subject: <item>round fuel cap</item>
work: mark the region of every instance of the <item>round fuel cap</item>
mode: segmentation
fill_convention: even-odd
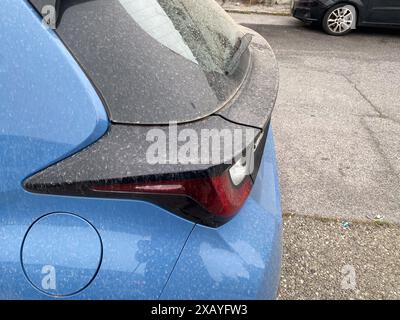
[[[21,258],[24,271],[28,279],[34,287],[46,294],[54,296],[67,296],[75,294],[86,288],[92,281],[96,275],[101,263],[102,255],[102,243],[98,232],[88,221],[76,215],[68,213],[53,213],[45,216],[36,221],[29,229],[25,237],[22,247]]]

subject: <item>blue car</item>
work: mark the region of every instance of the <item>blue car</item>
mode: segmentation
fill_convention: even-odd
[[[1,0],[0,10],[0,299],[276,299],[280,279],[282,223],[279,187],[271,120],[278,89],[278,72],[274,55],[266,40],[252,30],[239,26],[212,0]]]

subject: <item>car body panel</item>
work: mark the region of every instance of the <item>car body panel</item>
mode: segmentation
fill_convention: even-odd
[[[61,211],[76,215],[90,222],[99,233],[103,244],[103,255],[101,265],[96,277],[86,289],[74,295],[67,297],[73,299],[157,299],[165,283],[194,224],[180,218],[149,203],[137,201],[102,199],[68,198],[28,194],[15,194],[18,200],[3,210],[0,217],[0,238],[2,239],[0,251],[0,299],[46,299],[54,297],[45,294],[33,287],[26,277],[21,265],[20,256],[22,243],[27,231],[34,221],[48,213]],[[72,269],[77,276],[83,270],[79,267],[72,265],[58,265],[52,261],[42,261],[43,266],[54,265],[59,274],[63,274],[65,269]],[[57,224],[47,233],[43,234],[43,241],[50,241],[70,225]],[[63,284],[62,279],[56,283]],[[25,265],[26,270],[31,266]]]
[[[400,2],[396,0],[368,0],[368,12],[365,16],[365,23],[388,24],[386,23],[400,25]]]
[[[77,64],[56,36],[42,25],[33,9],[24,1],[12,1],[8,0],[2,2],[0,13],[2,17],[0,24],[0,40],[4,49],[0,53],[0,99],[1,103],[0,116],[0,132],[2,143],[2,170],[6,169],[3,165],[11,166],[11,172],[21,168],[21,162],[27,153],[36,152],[36,157],[24,162],[27,167],[24,172],[28,175],[40,169],[85,147],[100,138],[108,129],[108,118],[102,103],[97,94]],[[21,155],[18,163],[7,162],[6,153]],[[24,150],[25,146],[29,146],[30,150]]]
[[[281,242],[282,222],[279,185],[277,171],[272,130],[271,128],[266,144],[263,161],[254,186],[250,196],[237,216],[227,224],[217,229],[196,225],[188,240],[175,269],[160,299],[235,299],[275,299],[279,286],[281,258]]]
[[[294,17],[307,23],[317,22],[320,20],[324,13],[329,7],[334,0],[328,0],[327,3],[322,1],[316,0],[292,0],[292,14]]]

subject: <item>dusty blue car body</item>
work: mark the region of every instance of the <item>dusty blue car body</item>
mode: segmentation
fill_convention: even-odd
[[[54,32],[43,26],[38,15],[26,1],[3,0],[0,9],[0,111],[0,299],[253,299],[274,299],[278,292],[281,260],[281,240],[282,224],[279,187],[272,130],[269,131],[261,167],[250,196],[236,217],[221,227],[211,228],[181,218],[151,203],[135,200],[100,199],[37,194],[24,190],[23,183],[26,178],[56,162],[73,154],[100,139],[107,131],[110,124],[103,103],[80,67]],[[46,279],[54,267],[57,271],[57,279]]]

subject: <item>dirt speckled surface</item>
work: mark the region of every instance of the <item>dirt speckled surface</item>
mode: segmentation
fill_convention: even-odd
[[[290,215],[284,215],[284,252],[281,284],[280,299],[400,299],[400,226],[394,225],[360,222],[350,222],[350,226],[346,229],[342,220],[328,219]],[[354,279],[349,278],[354,270]]]

